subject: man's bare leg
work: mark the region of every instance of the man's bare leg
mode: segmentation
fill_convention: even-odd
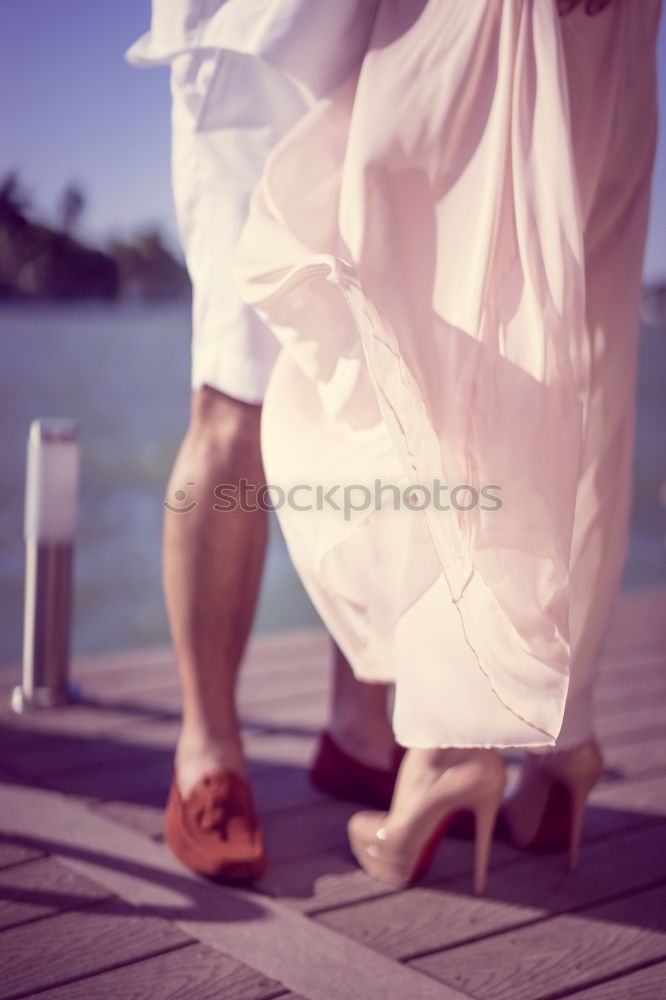
[[[333,678],[328,731],[338,745],[342,747],[347,753],[370,766],[387,769],[392,765],[395,746],[393,731],[389,720],[387,699],[390,687],[384,684],[359,682],[356,678],[347,660],[337,646],[333,643]]]
[[[205,385],[193,393],[191,423],[178,454],[167,489],[167,502],[179,511],[167,510],[165,514],[163,568],[164,588],[172,636],[179,666],[183,703],[183,724],[176,751],[176,769],[180,791],[185,796],[204,773],[222,766],[245,776],[245,771],[235,699],[238,670],[254,615],[266,547],[268,522],[265,510],[215,510],[215,489],[219,484],[237,485],[243,478],[257,489],[265,483],[260,453],[260,407],[237,400]],[[358,682],[341,653],[334,646],[334,677],[329,732],[343,749],[365,763],[383,768],[391,763],[394,741],[387,715],[387,686]],[[185,499],[179,502],[177,490],[185,490]]]
[[[215,488],[222,484],[237,485],[243,478],[258,488],[265,482],[259,447],[260,407],[237,400],[205,385],[193,393],[190,426],[179,451],[168,485],[168,500],[172,505],[178,489],[197,501],[197,507],[181,514],[166,510],[164,522],[163,577],[168,616],[179,666],[183,704],[183,724],[176,752],[176,768],[181,794],[186,795],[204,773],[221,766],[246,775],[234,698],[238,670],[254,614],[265,554],[268,524],[265,510],[215,510]]]

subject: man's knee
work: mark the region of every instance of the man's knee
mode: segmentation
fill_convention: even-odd
[[[242,401],[205,384],[192,391],[189,435],[212,447],[221,446],[227,447],[237,441],[249,450],[259,449],[261,406]]]

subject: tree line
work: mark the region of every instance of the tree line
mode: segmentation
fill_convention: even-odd
[[[158,228],[146,227],[127,239],[113,238],[103,247],[91,247],[79,236],[79,228],[86,205],[85,193],[73,183],[64,188],[57,207],[56,224],[52,226],[34,218],[29,196],[16,170],[0,178],[0,300],[36,301],[47,300],[167,301],[188,297],[191,289],[188,275],[183,263],[172,254]]]

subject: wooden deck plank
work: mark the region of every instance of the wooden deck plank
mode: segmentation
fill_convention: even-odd
[[[107,812],[119,821],[153,835],[161,831],[161,810],[172,776],[172,755],[160,750],[131,756],[131,768],[127,768],[128,758],[123,762],[112,759],[101,764],[90,765],[47,776],[48,786],[98,802],[108,803]],[[647,770],[647,778],[641,770],[633,776],[635,785],[628,781],[627,755],[615,757],[606,750],[607,757],[624,776],[620,779],[618,775],[599,784],[592,794],[586,818],[586,840],[637,825],[663,814],[666,809],[666,778],[660,765],[653,766],[636,750],[636,763]],[[273,812],[284,813],[296,808],[295,821],[306,806],[320,806],[329,800],[310,787],[305,767],[279,764],[272,766],[261,760],[250,764],[250,775],[259,812],[266,817]]]
[[[257,811],[261,818],[273,812],[290,810],[310,805],[321,804],[330,800],[311,786],[305,768],[298,768],[268,765],[251,771],[252,790]],[[162,832],[163,812],[169,787],[165,785],[122,800],[116,800],[93,803],[92,807],[120,823],[141,831],[150,836],[157,836]]]
[[[174,744],[157,749],[135,748],[131,754],[122,753],[124,766],[120,767],[116,759],[108,759],[98,764],[90,764],[41,775],[38,761],[35,776],[39,776],[48,786],[63,792],[93,801],[103,801],[129,797],[160,787],[167,787],[171,780],[173,769]],[[298,732],[284,734],[270,730],[243,730],[243,738],[249,775],[271,766],[289,766],[302,769],[313,756],[318,737],[315,732],[302,734]]]
[[[331,849],[342,849],[345,853],[349,852],[346,828],[349,817],[360,808],[357,804],[326,799],[322,803],[282,812],[271,813],[265,816],[262,824],[268,852],[273,864],[292,862],[299,867],[305,858],[311,855],[317,856]],[[455,847],[447,851],[448,845],[442,845],[441,857],[437,857],[437,871],[451,871],[456,864],[464,870],[471,864],[472,852],[471,844],[466,841],[455,841]],[[515,852],[499,844],[497,854],[501,859]]]
[[[666,880],[666,824],[582,848],[580,869],[574,877],[566,871],[563,855],[531,856],[523,863],[490,869],[485,897],[471,896],[471,877],[449,879],[429,888],[419,886],[408,892],[399,892],[376,900],[317,914],[318,920],[394,958],[402,960],[427,951],[436,951],[558,914],[592,905],[622,893],[642,891],[661,879]],[[624,860],[618,867],[618,856]]]
[[[310,854],[315,854],[325,849],[346,846],[346,825],[350,816],[358,807],[348,803],[326,800],[319,804],[278,813],[272,813],[265,817],[262,826],[268,854],[275,862],[302,858]]]
[[[666,649],[661,654],[657,654],[653,657],[625,664],[620,668],[611,669],[603,663],[598,673],[597,688],[603,695],[623,691],[631,691],[638,685],[656,683],[666,675]]]
[[[133,962],[103,973],[86,977],[56,988],[31,994],[24,1000],[124,1000],[129,997],[133,1000],[257,1000],[291,1000],[292,997],[281,984],[267,978],[232,958],[204,945],[195,943],[151,958]]]
[[[625,690],[615,690],[605,691],[602,687],[595,695],[595,712],[597,716],[618,713],[622,713],[628,709],[648,705],[656,699],[663,700],[666,695],[666,675],[657,677],[637,678],[635,685]]]
[[[663,662],[665,643],[662,628],[656,629],[654,623],[650,621],[644,624],[638,620],[627,627],[627,631],[636,631],[636,638],[623,637],[622,641],[612,645],[607,645],[600,655],[600,661],[601,669],[608,672],[632,670],[639,665],[651,662]]]
[[[381,882],[370,877],[358,867],[346,841],[337,848],[303,857],[284,861],[272,859],[267,871],[257,883],[258,888],[276,898],[282,903],[302,913],[313,914],[339,906],[344,906],[382,897],[395,895],[394,891]],[[471,877],[473,862],[473,848],[470,842],[448,838],[439,845],[428,871],[422,879],[424,885],[459,876]],[[494,844],[491,866],[495,866],[516,860],[517,852],[505,844]]]
[[[664,985],[666,981],[666,962],[658,962],[626,975],[599,983],[595,986],[567,995],[572,1000],[660,1000],[666,992]]]
[[[84,908],[92,903],[109,897],[109,893],[91,880],[73,871],[52,858],[43,858],[0,871],[0,930],[5,929],[58,913]]]
[[[0,753],[4,757],[6,747],[19,743],[64,734],[69,736],[76,735],[82,738],[91,738],[101,734],[111,737],[114,728],[127,726],[133,721],[146,721],[155,717],[162,718],[169,712],[153,711],[150,707],[127,703],[122,709],[111,708],[103,703],[82,702],[63,706],[55,710],[46,709],[23,715],[12,715],[4,718],[0,730]]]
[[[166,670],[177,668],[172,647],[163,645],[140,647],[95,654],[77,656],[72,659],[71,670],[71,677],[78,680],[87,677],[118,669],[121,664],[124,669],[139,671],[159,666]],[[21,671],[19,664],[0,664],[0,694],[3,698],[3,711],[7,709],[7,703],[3,697],[11,692],[13,685],[20,682]]]
[[[617,666],[627,666],[647,660],[663,658],[666,639],[666,628],[664,624],[664,615],[666,611],[666,604],[662,603],[659,607],[648,610],[636,610],[631,614],[626,606],[612,623],[600,656],[600,661],[606,669],[613,669]],[[649,601],[651,596],[650,590],[646,590],[640,595],[640,601]],[[626,604],[626,594],[621,604]]]
[[[312,663],[327,664],[330,656],[330,641],[326,632],[322,627],[313,627],[251,635],[245,659],[245,669],[257,675],[274,670],[275,661],[288,665],[292,662],[296,664]],[[79,655],[73,661],[72,674],[81,679],[115,671],[119,666],[130,671],[140,671],[154,669],[177,670],[173,649],[168,645],[136,647],[109,652]],[[1,664],[0,669],[0,692],[8,692],[19,679],[20,671],[15,664]]]
[[[152,775],[157,767],[160,787],[167,787],[170,780],[173,749],[180,724],[175,719],[155,719],[116,728],[113,732],[94,739],[65,734],[51,735],[5,747],[2,754],[5,762],[31,776],[50,777],[49,784],[64,791],[96,799],[111,799],[125,791],[121,763],[132,761],[133,791],[151,790]],[[300,735],[301,705],[292,705],[282,713],[276,709],[273,718],[245,724],[244,739],[251,769],[256,770],[271,760],[285,763],[295,771],[304,771],[298,764],[311,758],[315,741],[313,733]],[[645,739],[645,734],[636,733],[633,743],[611,743],[604,747],[610,777],[640,778],[666,766],[664,744],[661,739]],[[277,805],[278,786],[266,781]],[[312,702],[305,698],[304,704],[310,708],[308,723],[312,720]],[[301,791],[305,793],[305,779],[300,777]],[[148,783],[142,779],[145,773]]]
[[[619,659],[628,658],[637,663],[652,656],[663,656],[666,648],[666,587],[653,587],[622,593],[615,609],[605,644],[604,669],[612,669]],[[319,627],[251,637],[243,672],[257,674],[273,671],[277,661],[283,666],[294,663],[300,666],[307,664],[322,667],[329,662],[329,643],[325,631]],[[148,647],[144,649],[137,649],[79,657],[74,661],[73,674],[80,679],[100,675],[105,671],[115,673],[120,665],[129,671],[140,672],[146,670],[172,670],[175,679],[175,659],[170,647]],[[0,694],[8,692],[18,679],[18,670],[4,666],[0,672]]]
[[[82,732],[77,731],[75,724],[67,731],[32,733],[32,737],[13,742],[0,749],[4,764],[36,776],[136,756],[157,748],[173,754],[180,727],[179,717],[144,717],[134,722],[131,716],[126,716],[124,725],[115,726],[112,730],[87,728]],[[289,748],[289,756],[285,758],[281,749],[288,745],[288,738],[311,740],[317,735],[325,713],[321,699],[305,696],[300,701],[295,699],[259,714],[255,712],[251,718],[241,716],[244,740],[250,758],[256,745],[267,759],[294,759],[294,743]],[[300,743],[297,749],[298,760],[302,756]]]
[[[251,638],[243,663],[239,692],[242,700],[246,695],[253,699],[256,691],[260,697],[264,691],[279,693],[295,677],[299,677],[300,689],[328,684],[329,639],[323,629],[299,630]],[[144,648],[77,658],[72,661],[71,678],[92,701],[106,700],[118,692],[158,692],[165,688],[177,689],[177,672],[175,656],[171,647]],[[21,671],[16,665],[0,666],[0,717],[11,719],[10,695],[14,686],[20,683]]]
[[[237,703],[240,713],[257,714],[252,710],[257,706],[258,713],[262,715],[271,704],[287,700],[291,697],[317,696],[326,702],[330,686],[328,678],[317,676],[312,670],[292,669],[287,674],[288,680],[270,677],[260,688],[257,677],[241,669]],[[124,709],[138,714],[179,716],[181,711],[181,694],[179,685],[175,682],[170,684],[144,685],[138,681],[132,690],[112,688],[110,683],[109,690],[99,691],[92,690],[90,685],[86,684],[83,689],[87,705],[103,706],[107,712]]]
[[[45,736],[60,734],[84,736],[106,733],[111,738],[117,728],[126,729],[135,716],[137,726],[156,717],[168,721],[169,716],[177,727],[180,709],[180,693],[177,685],[133,692],[131,698],[125,697],[119,684],[114,685],[109,681],[112,694],[97,701],[90,699],[81,704],[65,706],[55,711],[42,711],[23,716],[12,715],[5,704],[7,713],[0,728],[0,747],[24,741],[32,741],[37,731]],[[664,731],[662,701],[650,698],[644,703],[633,705],[623,704],[621,712],[612,703],[610,712],[605,712],[603,703],[596,715],[598,731],[602,737],[654,728]],[[309,686],[304,683],[300,691],[294,692],[291,688],[285,694],[285,701],[294,694],[303,699],[303,710],[305,715],[314,705],[326,703],[326,684]],[[270,699],[263,699],[259,693],[256,698],[250,697],[246,700],[244,713],[249,720],[270,717],[273,706]],[[242,671],[243,682],[250,691],[254,691],[254,678]],[[599,690],[604,691],[603,672]],[[302,672],[307,676],[312,675],[310,670]],[[626,670],[617,675],[624,678]],[[276,693],[276,700],[283,700]]]
[[[239,679],[238,698],[240,703],[279,698],[309,690],[318,690],[327,687],[329,671],[326,666],[309,658],[292,660],[285,664],[276,657],[273,667],[264,671],[253,670],[247,659],[243,663]],[[125,667],[120,661],[115,668],[110,667],[101,672],[81,676],[80,681],[82,690],[87,698],[110,702],[129,695],[143,695],[146,699],[155,698],[158,705],[160,693],[165,690],[170,692],[178,690],[178,679],[174,661],[169,664],[154,663],[141,670]]]
[[[85,689],[83,703],[64,707],[55,712],[40,712],[21,717],[8,713],[8,705],[0,735],[0,747],[32,738],[36,731],[85,735],[127,726],[134,714],[139,722],[157,716],[178,717],[180,712],[180,691],[175,679],[168,685],[156,680],[153,687],[135,670],[127,671],[119,664],[114,671],[110,667],[104,689],[97,692]],[[306,668],[284,670],[278,665],[269,676],[266,690],[257,686],[256,677],[243,668],[241,674],[239,706],[249,720],[269,716],[275,702],[313,698],[314,705],[327,703],[329,687],[327,673]],[[625,729],[633,724],[636,728],[660,722],[653,697],[629,706],[624,702],[618,714],[618,692],[631,694],[637,687],[647,695],[651,693],[650,684],[658,684],[657,670],[666,674],[661,665],[650,664],[644,671],[632,670],[630,679],[628,670],[617,671],[612,674],[602,671],[599,683],[599,705],[597,713],[601,733]],[[124,686],[123,675],[129,675],[134,682],[130,689]],[[608,676],[618,678],[618,683],[604,683]],[[310,708],[311,704],[303,704],[304,711]],[[654,719],[648,716],[652,709]]]
[[[437,983],[431,978],[389,960],[259,894],[197,879],[184,871],[165,849],[133,831],[121,828],[79,802],[39,788],[22,788],[19,795],[0,784],[0,810],[9,816],[8,830],[18,839],[44,846],[46,834],[36,837],[37,818],[49,815],[48,841],[53,855],[144,911],[142,919],[159,920],[193,938],[220,950],[312,1000],[348,1000],[351,995],[369,1000],[469,1000],[457,991]],[[68,914],[5,932],[5,941],[27,929],[70,919]],[[118,964],[125,964],[130,958],[126,956]],[[60,985],[54,979],[47,985]]]
[[[73,661],[72,678],[81,685],[84,694],[94,705],[107,703],[108,712],[119,693],[143,695],[148,702],[152,693],[156,701],[155,707],[160,708],[159,696],[161,691],[168,691],[167,708],[175,707],[178,702],[178,684],[175,660],[171,649],[132,651]],[[255,640],[250,646],[240,674],[239,702],[278,697],[291,691],[326,689],[329,677],[327,657],[322,654],[319,643],[295,633],[288,633],[288,639],[264,640],[266,661],[258,668]],[[657,683],[666,657],[666,639],[659,638],[660,644],[647,652],[637,652],[631,645],[624,653],[607,654],[600,671],[599,692],[629,687],[638,682],[642,684]],[[0,715],[13,719],[9,706],[9,695],[13,686],[20,681],[20,671],[13,666],[0,670]],[[289,648],[293,644],[299,651],[296,656],[289,656]]]
[[[123,761],[123,766],[116,760],[58,772],[47,775],[43,782],[52,789],[77,798],[90,801],[120,798],[137,795],[145,791],[158,787],[167,787],[171,779],[173,768],[173,754],[160,749],[127,756]]]
[[[621,592],[613,613],[604,646],[604,669],[613,669],[618,659],[627,658],[636,662],[654,655],[663,657],[666,646],[666,587],[655,586]],[[244,666],[246,672],[259,673],[273,670],[276,662],[327,664],[329,656],[329,641],[325,629],[318,627],[256,635],[251,638]],[[78,656],[74,662],[73,673],[80,679],[107,671],[115,672],[120,664],[130,670],[139,671],[154,667],[175,670],[174,654],[170,646],[157,646]],[[0,693],[8,692],[18,680],[20,674],[14,665],[3,665],[0,669]]]
[[[413,960],[408,966],[421,969],[446,984],[462,990],[476,1000],[544,1000],[611,976],[618,976],[639,966],[666,957],[666,936],[664,922],[666,911],[666,887],[660,886],[587,909],[576,914],[567,914]]]
[[[666,649],[664,645],[655,646],[651,649],[633,653],[628,649],[621,654],[614,655],[607,653],[604,659],[600,660],[600,676],[607,678],[625,678],[625,682],[630,681],[632,677],[638,677],[643,670],[649,670],[653,668],[663,667],[666,656]]]
[[[664,717],[663,702],[654,702],[650,705],[638,708],[628,709],[625,713],[616,715],[595,717],[595,729],[598,737],[604,745],[610,745],[643,739],[647,735],[664,738],[666,734],[666,721]]]
[[[92,766],[141,756],[160,749],[172,759],[180,727],[180,718],[157,718],[130,721],[98,735],[92,731],[83,735],[74,731],[45,734],[4,746],[1,751],[4,764],[30,775],[42,777],[67,771],[84,770]],[[301,702],[281,705],[261,718],[241,719],[243,740],[249,761],[300,763],[313,749],[326,715],[322,701],[304,697]]]
[[[139,914],[129,905],[119,900],[94,903],[84,911],[60,914],[4,931],[0,935],[0,948],[3,954],[3,974],[0,983],[0,998],[4,1000],[55,985],[61,985],[78,978],[189,943],[190,939],[168,921]]]
[[[620,808],[616,806],[602,805],[599,800],[588,801],[584,818],[582,844],[590,844],[625,833],[646,828],[662,821],[664,817],[658,813],[653,813],[642,809]]]
[[[666,638],[666,586],[662,585],[621,591],[614,605],[604,645],[606,654],[619,650],[640,648],[638,640],[647,641],[663,649]]]
[[[638,777],[634,780],[623,779],[611,782],[600,782],[592,791],[589,801],[592,809],[599,807],[622,813],[635,813],[646,819],[661,817],[666,815],[666,776],[663,772],[645,777]]]
[[[76,734],[59,733],[22,742],[3,748],[3,759],[6,764],[30,776],[42,777],[68,770],[83,769],[97,765],[116,764],[120,766],[127,758],[137,758],[156,746],[161,747],[164,742],[159,722],[121,726],[112,735],[81,737]],[[174,734],[176,730],[173,723],[170,728]]]
[[[180,717],[180,689],[175,685],[171,687],[121,693],[117,687],[112,695],[100,697],[96,700],[89,696],[79,703],[64,706],[56,710],[44,710],[20,716],[12,714],[5,716],[0,732],[0,748],[7,748],[13,745],[61,735],[84,738],[104,733],[110,738],[122,738],[121,730],[151,722],[173,723],[176,728]],[[292,715],[297,708],[305,721],[314,712],[319,716],[323,712],[328,696],[328,686],[323,684],[312,685],[298,684],[298,690],[276,691],[273,696],[265,697],[264,692],[255,692],[255,696],[239,700],[241,720],[245,717],[247,726],[255,726],[272,717],[275,708],[275,718]]]
[[[443,983],[467,984],[478,998],[529,1000],[575,990],[598,991],[642,973],[666,955],[656,942],[658,911],[647,886],[664,877],[661,838],[666,830],[666,762],[664,752],[666,685],[666,589],[622,599],[607,640],[597,693],[597,726],[606,760],[606,773],[593,792],[587,812],[581,872],[575,877],[565,874],[563,857],[533,857],[495,843],[487,897],[479,900],[470,893],[472,844],[445,837],[426,879],[416,888],[398,894],[365,875],[353,862],[346,840],[346,819],[358,805],[330,801],[310,787],[306,771],[326,716],[329,691],[329,642],[322,629],[253,639],[241,676],[241,710],[250,773],[269,848],[269,869],[254,891],[231,892],[190,878],[153,839],[161,834],[163,801],[171,778],[180,707],[174,656],[168,648],[85,658],[74,665],[89,702],[15,718],[1,705],[0,755],[8,762],[0,804],[33,802],[18,826],[33,833],[14,846],[0,843],[0,894],[4,874],[14,892],[8,919],[32,921],[0,932],[0,950],[13,934],[95,912],[97,922],[115,902],[106,898],[77,900],[75,891],[59,891],[56,864],[99,881],[99,893],[116,893],[147,908],[133,916],[177,927],[185,941],[111,963],[113,967],[77,973],[74,980],[116,1000],[127,988],[147,989],[149,966],[177,964],[180,949],[195,955],[190,937],[209,942],[215,956],[256,966],[285,1000],[344,1000],[357,995],[385,1000],[462,997]],[[554,928],[555,956],[572,947],[572,962],[552,959],[562,982],[549,975],[548,927]],[[57,801],[50,792],[28,787],[35,780],[70,795],[52,814],[37,803]],[[525,962],[511,943],[504,949],[516,968],[508,970],[492,942],[522,940]],[[543,974],[529,993],[530,949],[542,956]],[[301,951],[291,964],[280,951],[286,939]],[[51,916],[70,899],[83,910]],[[68,986],[48,990],[55,1000],[69,999]],[[61,861],[38,861],[45,850],[54,851]],[[601,992],[593,1000],[614,1000],[622,994]],[[40,835],[34,835],[36,817],[47,817]],[[10,690],[8,673],[0,684],[0,698]],[[638,897],[648,901],[644,910],[630,908]],[[44,885],[31,885],[40,870],[45,871]],[[444,979],[442,971],[460,973],[461,979]],[[319,954],[324,972],[311,967]],[[485,980],[477,970],[489,961]]]
[[[0,870],[31,861],[44,856],[44,852],[29,848],[19,844],[14,843],[9,839],[0,834]]]
[[[103,753],[104,761],[41,774],[41,761],[37,762],[35,769],[25,772],[28,778],[38,777],[50,787],[63,793],[94,801],[103,801],[133,797],[147,791],[168,787],[173,773],[173,747],[152,749],[133,747],[126,753],[121,745],[122,767],[114,753]],[[272,765],[303,768],[314,752],[316,741],[315,734],[282,734],[271,732],[254,731],[243,734],[248,770],[251,775]]]
[[[163,828],[163,817],[168,791],[167,785],[131,796],[124,800],[113,800],[105,802],[92,802],[91,808],[117,823],[153,838],[161,836]]]
[[[279,731],[288,731],[292,728],[299,732],[318,733],[325,725],[328,720],[328,702],[326,689],[320,688],[311,691],[293,692],[282,697],[264,701],[257,700],[251,705],[240,706],[240,717],[242,726],[248,730],[268,726]]]
[[[637,738],[631,742],[602,744],[604,760],[604,771],[602,782],[637,780],[653,775],[666,772],[666,741],[661,737],[647,733],[642,740]]]
[[[253,790],[259,813],[264,817],[273,812],[283,812],[309,805],[319,805],[330,800],[316,791],[309,783],[306,767],[277,764],[273,766],[256,762],[250,766]],[[135,796],[126,796],[121,800],[104,801],[98,808],[117,821],[141,830],[152,836],[160,834],[162,827],[162,810],[170,779],[170,769],[163,771],[166,780],[158,787],[149,789]],[[661,771],[661,763],[655,760],[656,753],[663,753],[661,741],[644,740],[640,743],[603,749],[607,760],[607,776],[603,779],[612,784],[630,777],[642,780],[645,772]],[[650,821],[650,815],[642,816],[634,811],[596,807],[594,795],[585,819],[585,840],[596,839],[614,832],[642,825]],[[299,817],[307,816],[300,810]]]
[[[38,712],[39,728],[36,733],[29,719],[4,731],[4,744],[0,740],[0,753],[4,762],[30,775],[41,776],[76,768],[83,768],[109,761],[121,761],[161,747],[172,756],[180,727],[180,715],[164,716],[140,713],[137,719],[128,710],[121,721],[114,710],[110,721],[101,713],[93,712],[85,705],[77,711],[72,707],[59,710],[68,714],[67,724],[49,729],[47,715],[57,721],[58,711]],[[254,708],[241,709],[240,714],[244,740],[248,756],[259,756],[273,760],[281,754],[281,743],[288,736],[312,740],[326,722],[326,700],[322,692],[304,692],[299,695],[292,694],[276,702],[258,702]],[[302,749],[297,747],[296,759],[302,759]],[[294,760],[293,745],[289,759]]]
[[[125,755],[119,760],[114,758],[45,775],[39,779],[45,786],[88,802],[137,795],[145,790],[168,786],[173,770],[173,755],[159,748]]]

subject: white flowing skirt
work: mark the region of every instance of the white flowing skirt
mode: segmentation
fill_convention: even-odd
[[[279,517],[295,565],[317,609],[360,679],[396,682],[393,722],[397,740],[407,746],[544,746],[577,742],[589,734],[591,695],[599,649],[619,581],[627,545],[640,284],[656,126],[655,46],[660,8],[659,0],[621,0],[593,18],[580,9],[561,21],[551,0],[381,0],[361,67],[319,100],[274,149],[255,194],[236,260],[240,292],[278,336],[283,348],[269,383],[263,418],[263,454]]]
[[[327,625],[361,679],[396,682],[393,727],[403,745],[548,746],[573,744],[592,732],[591,700],[600,646],[620,577],[627,545],[640,285],[656,127],[655,49],[661,0],[614,0],[602,14],[589,18],[581,8],[559,20],[553,0],[188,0],[153,0],[152,30],[127,55],[136,64],[171,63],[174,98],[174,173],[179,219],[193,275],[200,327],[213,337],[226,328],[224,376],[258,399],[270,367],[240,328],[252,326],[237,291],[275,332],[283,349],[270,378],[263,420],[263,459],[294,564]],[[257,189],[237,263],[237,288],[229,279],[230,260],[264,156],[279,141]]]

